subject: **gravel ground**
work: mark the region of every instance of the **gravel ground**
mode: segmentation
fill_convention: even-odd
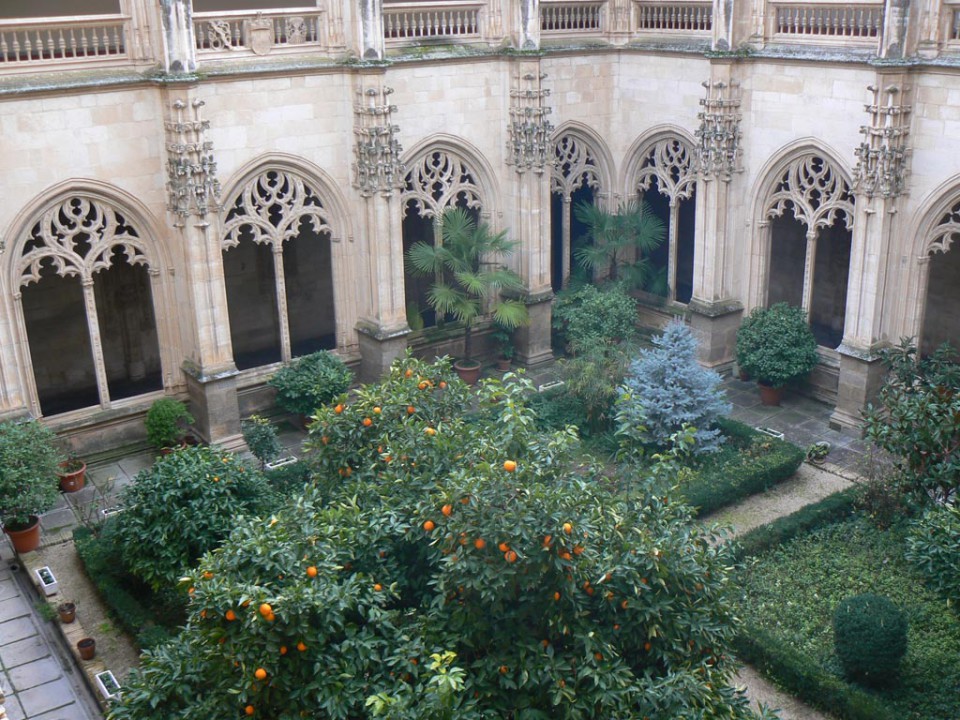
[[[61,588],[62,601],[73,601],[77,607],[77,621],[81,623],[87,635],[96,639],[96,653],[122,684],[130,669],[138,664],[139,652],[133,642],[126,636],[109,616],[93,585],[87,577],[72,541],[46,547],[41,552],[45,563],[53,569]]]
[[[751,701],[751,706],[756,710],[760,703],[778,711],[782,720],[829,720],[829,716],[820,713],[808,707],[795,698],[780,691],[750,666],[743,666],[733,679],[733,685],[738,686],[745,686],[747,695]]]

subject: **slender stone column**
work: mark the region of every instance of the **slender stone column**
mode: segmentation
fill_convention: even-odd
[[[164,70],[170,74],[193,73],[197,69],[195,40],[192,15],[192,0],[161,0],[160,4],[163,29],[164,49]]]
[[[383,60],[385,52],[383,14],[383,0],[360,0],[360,13],[358,26],[360,55],[363,60]]]

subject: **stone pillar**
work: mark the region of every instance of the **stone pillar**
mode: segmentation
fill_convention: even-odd
[[[740,180],[740,102],[739,85],[733,78],[733,62],[717,60],[711,66],[711,79],[703,83],[706,93],[700,104],[697,156],[698,177],[695,236],[693,292],[688,308],[691,312],[691,324],[700,342],[700,362],[708,367],[724,370],[729,368],[733,361],[736,335],[743,309],[742,304],[731,296],[731,275],[735,263],[731,245],[735,242],[727,225],[731,202],[731,185]]]
[[[366,60],[383,60],[385,52],[383,16],[383,0],[360,0],[360,14],[358,27],[359,33],[358,39],[361,59]]]
[[[884,312],[887,263],[893,241],[899,229],[899,211],[907,173],[909,118],[913,107],[906,103],[913,92],[904,85],[908,75],[901,71],[882,71],[878,72],[876,83],[868,88],[873,101],[864,106],[870,122],[860,130],[865,139],[855,151],[858,161],[854,171],[855,215],[848,282],[843,341],[838,349],[841,361],[837,404],[831,419],[831,427],[859,434],[861,422],[860,409],[876,395],[885,371],[879,360],[879,350],[885,345],[883,321],[890,313]]]
[[[161,10],[164,44],[164,69],[166,73],[182,74],[193,73],[197,69],[195,40],[192,15],[192,0],[161,0]]]
[[[517,0],[515,5],[519,15],[516,26],[517,30],[516,48],[523,51],[532,51],[540,49],[540,21],[539,0]],[[539,74],[539,62],[536,70]]]
[[[903,56],[908,57],[915,54],[928,59],[935,58],[939,55],[943,39],[941,32],[944,24],[941,13],[945,13],[949,16],[952,12],[953,8],[938,0],[923,0],[911,4],[913,13],[909,16],[907,28],[906,39]]]
[[[357,327],[361,357],[360,380],[370,382],[379,378],[406,348],[406,337],[410,331],[406,321],[401,211],[399,193],[403,185],[404,167],[400,161],[401,147],[397,137],[400,128],[392,120],[397,107],[388,101],[393,89],[383,85],[383,72],[357,74],[355,92],[355,138],[354,187],[359,191],[362,210],[360,234],[364,250],[360,253],[368,259],[366,305]]]
[[[173,252],[185,272],[178,289],[187,295],[183,307],[192,309],[193,316],[180,321],[186,358],[182,368],[199,434],[208,442],[232,448],[242,447],[236,387],[237,371],[233,360],[217,211],[220,191],[212,145],[205,137],[210,122],[202,118],[203,100],[199,99],[196,85],[172,84],[161,88],[165,114],[166,144],[168,176],[168,220],[173,229]]]
[[[540,72],[539,58],[516,60],[510,94],[510,123],[508,127],[507,163],[515,169],[515,215],[513,231],[520,244],[518,271],[527,289],[525,300],[530,317],[530,323],[515,332],[519,361],[526,366],[536,366],[552,361],[551,332],[552,311],[550,213],[550,192],[548,164],[552,150],[550,139],[553,127],[546,117],[552,110],[544,104],[550,92],[541,83],[547,77]]]

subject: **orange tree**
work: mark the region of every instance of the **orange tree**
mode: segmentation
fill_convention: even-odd
[[[112,713],[114,720],[203,717],[318,718],[672,718],[748,718],[745,701],[730,688],[727,650],[733,626],[728,552],[690,524],[690,509],[650,490],[651,484],[638,478],[630,495],[618,494],[596,469],[574,460],[575,434],[538,435],[523,398],[530,384],[518,379],[484,384],[471,400],[444,362],[431,366],[403,357],[383,383],[319,411],[310,431],[316,486],[271,517],[243,522],[221,548],[207,555],[183,583],[190,599],[188,624],[177,641],[147,654]],[[668,457],[656,472],[675,472]]]

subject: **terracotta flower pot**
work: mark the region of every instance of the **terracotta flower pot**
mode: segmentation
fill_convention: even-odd
[[[454,363],[453,367],[463,381],[470,386],[475,385],[479,379],[482,367],[480,361],[470,360],[460,360]]]
[[[57,473],[60,480],[60,489],[64,492],[75,492],[81,490],[85,485],[85,474],[87,466],[84,462],[80,461],[81,466],[78,470],[70,471],[65,471],[70,461],[66,461],[60,464],[62,471]]]
[[[76,614],[76,607],[74,603],[68,602],[63,602],[57,608],[61,623],[66,624],[74,622]]]
[[[758,387],[760,392],[762,406],[780,406],[783,394],[783,387],[773,387],[758,383]]]
[[[91,660],[95,657],[96,651],[96,643],[95,639],[87,637],[82,639],[77,642],[77,648],[82,660]]]
[[[17,553],[22,554],[36,550],[40,544],[40,525],[38,516],[30,516],[30,522],[25,526],[20,526],[9,523],[5,524],[4,531],[10,538]]]
[[[501,372],[505,372],[510,370],[512,361],[508,358],[499,357],[496,361],[497,365],[497,370]]]

